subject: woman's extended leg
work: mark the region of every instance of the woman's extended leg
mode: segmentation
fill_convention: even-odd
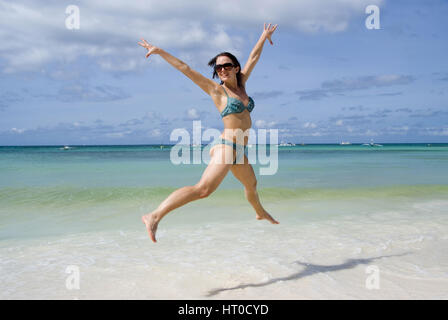
[[[210,151],[210,161],[199,182],[193,186],[186,186],[176,190],[172,193],[160,204],[156,210],[142,217],[142,220],[145,224],[148,231],[149,235],[153,242],[157,242],[155,236],[158,224],[163,217],[171,211],[192,201],[207,197],[217,188],[229,171],[232,165],[231,163],[226,163],[225,159],[226,153],[233,152],[232,146],[222,145],[216,145]]]
[[[250,204],[252,205],[256,212],[256,216],[257,220],[266,219],[274,224],[280,223],[274,219],[262,206],[259,199],[258,193],[256,189],[257,182],[255,174],[253,169],[246,156],[244,156],[244,164],[237,164],[232,166],[231,170],[234,176],[244,185],[245,191],[245,195]]]

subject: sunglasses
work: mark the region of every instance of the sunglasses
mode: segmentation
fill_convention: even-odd
[[[223,68],[224,69],[227,71],[231,70],[234,66],[232,63],[227,63],[220,65],[221,64],[215,65],[215,70],[216,72],[220,72]]]

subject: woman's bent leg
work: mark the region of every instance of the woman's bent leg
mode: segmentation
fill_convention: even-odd
[[[142,220],[145,224],[148,231],[149,235],[153,242],[156,242],[155,234],[157,229],[158,224],[163,217],[171,211],[192,201],[207,197],[217,188],[229,171],[232,165],[225,162],[225,154],[233,151],[232,147],[224,145],[215,146],[210,152],[211,159],[200,180],[196,185],[183,187],[173,192],[160,204],[156,210],[142,217]]]
[[[257,182],[255,174],[252,165],[248,162],[247,157],[244,157],[244,164],[238,164],[233,166],[231,170],[234,176],[244,185],[246,198],[252,206],[256,212],[256,218],[259,220],[265,219],[269,221],[273,224],[278,224],[279,222],[274,219],[263,207],[260,202],[258,193],[256,189]]]

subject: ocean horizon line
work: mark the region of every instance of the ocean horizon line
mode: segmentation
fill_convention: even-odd
[[[181,144],[173,143],[175,144],[161,143],[153,143],[149,144],[53,144],[19,145],[0,145],[0,149],[2,147],[62,147],[66,146],[81,147],[101,147],[105,146],[109,147],[120,146],[124,147],[127,146],[173,146],[177,145],[184,146],[199,146],[194,144]],[[273,144],[272,145],[282,146],[305,146],[318,145],[339,145],[343,146],[356,145],[361,145],[370,144],[367,142],[355,142],[347,144],[341,143],[306,143],[302,142],[298,143],[294,142],[289,142],[283,145],[281,144]],[[375,142],[375,144],[390,145],[444,145],[448,145],[448,142]],[[211,142],[207,143],[199,144],[202,146],[208,146]],[[247,144],[250,145],[271,145],[272,144],[257,144]]]

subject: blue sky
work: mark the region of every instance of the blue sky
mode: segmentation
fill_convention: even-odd
[[[148,144],[170,143],[170,133],[178,127],[192,131],[193,120],[201,120],[202,128],[224,128],[220,116],[210,97],[186,77],[159,57],[145,58],[145,49],[136,44],[141,37],[173,54],[206,76],[211,77],[211,71],[207,65],[210,58],[222,51],[234,52],[243,66],[267,21],[280,25],[272,37],[273,47],[266,41],[261,58],[247,83],[247,93],[256,101],[252,117],[254,129],[279,129],[279,141],[302,143],[378,142],[448,142],[448,39],[447,31],[448,1],[335,0],[221,1],[158,0],[154,1],[17,1],[1,0],[0,5],[0,145]],[[380,29],[367,30],[365,7],[374,4],[380,8]],[[66,28],[66,7],[75,4],[80,12],[80,29]]]

